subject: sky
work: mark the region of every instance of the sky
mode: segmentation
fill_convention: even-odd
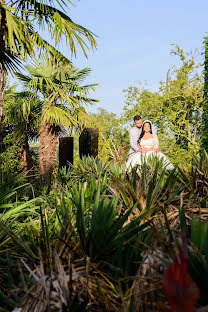
[[[70,5],[67,13],[74,22],[83,26],[91,31],[96,35],[97,49],[87,51],[88,58],[85,57],[81,49],[77,49],[77,57],[72,59],[73,64],[80,69],[88,67],[92,70],[90,75],[84,83],[98,84],[95,91],[90,94],[91,97],[100,101],[89,111],[96,111],[100,107],[117,114],[121,114],[125,99],[123,90],[131,86],[146,85],[150,91],[157,91],[160,82],[165,80],[168,69],[175,65],[179,67],[180,63],[179,58],[170,54],[172,48],[171,44],[178,44],[184,51],[188,51],[198,49],[199,55],[199,61],[203,62],[203,38],[208,35],[208,24],[207,20],[208,4],[208,0],[107,0],[103,1],[95,0],[71,0],[76,1],[74,6]],[[70,58],[70,49],[65,45],[63,39],[63,43],[58,46],[63,54]],[[50,38],[46,32],[43,32],[43,36],[50,42]]]
[[[208,1],[202,0],[195,1],[191,0],[127,0],[107,0],[103,1],[93,0],[80,0],[75,7],[71,7],[69,14],[73,21],[87,28],[97,35],[97,48],[94,52],[88,51],[88,58],[85,58],[82,52],[78,51],[77,59],[72,59],[75,66],[79,68],[90,67],[92,71],[88,80],[89,83],[97,83],[99,84],[92,96],[100,101],[96,106],[120,114],[124,103],[124,97],[123,90],[131,86],[136,86],[140,81],[143,85],[146,82],[150,90],[156,91],[160,81],[165,79],[168,69],[175,64],[180,65],[177,56],[170,55],[171,43],[176,43],[186,51],[198,49],[200,54],[203,52],[203,37],[207,35],[208,29],[207,17],[208,7]],[[69,50],[63,45],[59,47],[63,53],[69,56]],[[202,61],[204,56],[200,56]]]

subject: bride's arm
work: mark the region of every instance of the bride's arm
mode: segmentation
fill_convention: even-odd
[[[143,145],[142,147],[138,141],[137,147],[138,145],[139,152],[144,153],[148,152],[147,151],[147,147],[146,149]]]

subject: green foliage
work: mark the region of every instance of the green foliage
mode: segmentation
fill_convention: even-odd
[[[200,217],[196,218],[193,217],[191,221],[191,239],[199,251],[200,253],[205,254],[207,253],[206,247],[207,249],[208,233],[208,220],[206,220],[203,223]],[[207,255],[208,257],[208,254]]]
[[[41,289],[44,295],[53,293],[62,306],[67,302],[68,308],[80,306],[79,300],[76,296],[80,297],[84,307],[93,302],[92,311],[115,311],[115,306],[121,311],[121,302],[130,309],[134,300],[135,285],[137,280],[141,281],[146,278],[142,273],[145,265],[146,270],[154,271],[151,257],[158,257],[157,261],[166,266],[167,259],[176,259],[175,249],[180,253],[181,247],[181,230],[186,229],[188,242],[188,258],[189,272],[201,290],[200,304],[206,304],[207,268],[207,256],[208,223],[201,220],[201,216],[191,217],[196,208],[201,209],[202,214],[200,198],[206,201],[207,191],[207,154],[205,152],[193,157],[192,165],[186,168],[180,167],[173,171],[166,170],[161,161],[155,158],[144,163],[127,174],[120,167],[116,167],[110,162],[106,162],[102,159],[86,157],[82,159],[77,166],[71,166],[67,173],[64,167],[59,173],[59,177],[49,192],[42,193],[42,199],[32,200],[27,202],[16,200],[15,189],[11,196],[7,196],[9,185],[2,193],[4,197],[1,204],[13,212],[13,216],[5,213],[6,219],[0,222],[0,247],[2,242],[3,249],[0,253],[0,277],[1,283],[0,293],[1,301],[12,307],[21,304],[28,304],[28,298],[33,298],[36,303],[43,304],[40,298],[34,297],[33,289]],[[55,282],[58,288],[44,288],[42,280],[50,281],[51,285]],[[174,226],[168,218],[173,215],[177,214],[178,222]],[[161,250],[163,249],[168,258],[161,259]],[[37,206],[42,208],[37,216]],[[25,295],[24,301],[19,301]],[[12,277],[17,275],[16,280]],[[158,280],[157,285],[162,281]]]
[[[83,156],[83,158],[78,161],[76,165],[69,164],[69,168],[67,171],[65,167],[60,169],[58,173],[57,181],[59,185],[71,185],[72,183],[77,185],[81,182],[82,183],[89,183],[96,186],[97,181],[101,181],[102,189],[106,189],[106,184],[112,185],[112,177],[119,177],[125,173],[125,162],[121,165],[115,162],[109,161],[107,162],[97,157],[96,158]]]
[[[203,122],[202,127],[202,146],[207,152],[208,150],[208,38],[206,37],[204,41],[205,50],[204,71],[204,90],[203,109],[203,113],[202,118]]]
[[[198,155],[193,155],[191,165],[186,169],[182,166],[178,168],[179,174],[178,176],[183,190],[183,199],[185,207],[195,207],[206,208],[208,204],[208,156],[206,151],[202,150]]]
[[[21,144],[14,137],[13,133],[9,134],[4,138],[5,150],[4,152],[0,154],[0,181],[2,182],[8,179],[8,178],[17,174],[22,170],[22,164],[19,159],[18,155],[18,151],[20,147]]]
[[[15,219],[21,216],[26,215],[26,216],[31,215],[35,215],[38,207],[36,204],[40,199],[36,198],[29,200],[28,201],[28,197],[34,197],[33,190],[29,183],[25,183],[25,178],[23,172],[18,175],[14,176],[6,181],[0,185],[0,217],[1,221],[6,222],[4,221]]]
[[[76,166],[74,166],[69,163],[69,168],[70,169],[66,170],[66,167],[60,169],[59,172],[59,179],[62,185],[63,185],[67,182],[68,184],[71,180],[71,182],[76,183],[88,181],[92,176],[95,180],[99,180],[105,176],[107,171],[108,171],[110,164],[111,163],[106,162],[102,159],[95,158],[91,157],[87,156],[89,157],[84,156],[82,159],[80,159]]]
[[[192,277],[195,281],[200,290],[200,302],[203,306],[208,303],[207,296],[207,289],[208,267],[208,253],[207,249],[208,235],[208,220],[203,221],[200,215],[198,218],[192,217],[190,224],[187,228],[190,229],[190,238],[196,250],[190,248],[188,256],[188,263],[190,272]]]
[[[100,196],[100,187],[98,183],[94,201],[92,207],[87,212],[84,193],[87,191],[82,189],[78,196],[79,202],[75,201],[77,208],[77,227],[83,247],[88,256],[89,256],[94,260],[110,261],[112,254],[117,253],[118,249],[125,247],[134,235],[145,228],[146,228],[149,223],[147,222],[141,225],[140,224],[141,220],[145,217],[141,215],[125,226],[124,225],[130,215],[135,207],[130,208],[126,211],[118,214],[121,207],[118,203],[118,198],[114,198],[110,200],[106,200]]]
[[[24,254],[24,261],[31,267],[34,263],[42,265],[46,274],[50,276],[56,266],[57,261],[53,254],[55,250],[62,264],[66,267],[69,262],[68,254],[75,270],[83,270],[83,266],[86,260],[89,262],[87,269],[87,278],[92,279],[94,275],[96,276],[98,289],[101,293],[107,291],[113,291],[113,297],[109,300],[111,302],[115,296],[119,296],[118,290],[119,288],[117,278],[122,276],[126,279],[122,283],[123,291],[127,291],[132,284],[128,277],[136,274],[138,267],[136,263],[141,257],[141,252],[146,248],[145,245],[150,242],[151,236],[151,229],[147,230],[150,221],[145,222],[145,214],[137,217],[129,222],[128,219],[134,208],[121,212],[120,209],[121,204],[118,204],[118,198],[109,198],[101,185],[101,180],[90,179],[86,182],[82,183],[63,188],[62,193],[58,190],[53,190],[49,196],[42,200],[41,219],[41,223],[37,224],[35,219],[30,218],[25,225],[28,228],[20,235],[11,231],[6,232],[10,240],[14,245],[19,254]],[[5,297],[4,299],[11,305],[15,305],[25,291],[22,286],[22,282],[18,279],[12,281],[8,287],[15,288],[19,288],[16,295],[11,298]],[[35,284],[28,275],[31,274],[23,266],[21,273],[24,277],[26,284],[30,287]],[[8,274],[13,275],[17,272],[14,266],[8,266]],[[13,258],[9,260],[16,262],[14,255],[9,253]],[[39,249],[41,249],[41,255],[39,255]],[[29,201],[28,205],[33,205]],[[144,246],[141,242],[145,241]],[[66,270],[66,274],[70,273]],[[103,285],[103,277],[105,281]]]
[[[89,68],[79,70],[71,66],[62,64],[60,63],[58,68],[45,57],[47,56],[43,56],[39,59],[33,61],[31,65],[26,66],[29,75],[25,75],[21,73],[16,74],[18,78],[24,85],[27,90],[32,90],[35,98],[39,93],[44,99],[44,105],[42,106],[41,119],[42,121],[47,122],[56,126],[69,127],[71,128],[76,127],[80,120],[81,119],[86,117],[85,111],[82,105],[85,104],[91,104],[97,101],[88,97],[89,91],[94,89],[95,85],[81,85],[83,81],[90,72]]]
[[[129,147],[129,143],[128,134],[127,130],[123,127],[121,118],[117,117],[115,113],[108,112],[100,107],[98,113],[94,113],[90,114],[90,120],[86,124],[87,126],[91,126],[99,129],[99,157],[105,161],[111,160],[125,162],[128,154]],[[120,154],[119,145],[123,146],[123,152],[122,158]]]
[[[192,276],[200,290],[200,303],[204,305],[208,303],[207,296],[207,289],[208,267],[208,253],[207,249],[208,235],[208,219],[204,223],[203,219],[202,221],[200,216],[197,218],[192,218],[190,226],[191,240],[197,249],[196,251],[189,250],[189,269]]]
[[[20,280],[22,283],[22,276],[16,275],[16,270],[13,266],[16,261],[12,258],[20,256],[23,248],[28,251],[27,244],[20,240],[20,236],[26,227],[30,217],[38,216],[40,198],[34,198],[30,200],[25,200],[23,197],[23,193],[32,195],[32,190],[28,183],[24,184],[24,175],[20,174],[1,184],[0,189],[0,264],[1,262],[0,271],[0,296],[1,308],[4,301],[6,305],[15,307],[16,300],[15,295],[7,296],[7,291],[8,287],[15,287],[14,281]]]
[[[158,135],[160,143],[160,147],[171,160],[174,164],[178,164],[182,161],[186,163],[190,162],[192,153],[198,151],[200,147],[200,143],[202,116],[203,86],[203,77],[199,73],[199,68],[201,64],[197,63],[194,53],[186,53],[176,45],[172,53],[180,58],[182,65],[180,68],[168,71],[166,81],[160,83],[159,92],[153,92],[145,88],[134,87],[130,87],[125,91],[126,97],[123,115],[124,121],[126,123],[132,122],[133,115],[141,114],[143,119],[149,119],[156,124],[158,131]]]
[[[5,118],[4,123],[5,127],[8,127],[13,133],[13,135],[21,141],[32,139],[37,139],[39,132],[40,118],[43,104],[40,99],[36,98],[32,92],[15,92],[14,88],[11,90],[6,90],[6,93],[4,97],[5,102],[4,109]]]
[[[111,188],[111,190],[114,194],[118,194],[123,201],[126,207],[130,207],[130,206],[135,204],[139,212],[143,212],[146,211],[150,214],[152,214],[159,210],[166,204],[170,203],[175,196],[178,188],[173,187],[176,185],[177,179],[177,175],[174,170],[170,172],[165,169],[162,161],[156,158],[154,159],[150,159],[147,163],[145,162],[140,166],[135,167],[123,178],[118,179],[114,179],[114,188]]]

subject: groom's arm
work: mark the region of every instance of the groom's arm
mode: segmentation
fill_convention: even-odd
[[[140,151],[139,150],[138,146],[137,145],[137,138],[134,133],[134,131],[131,131],[134,129],[130,129],[129,133],[130,143],[131,149],[132,149],[136,152]]]

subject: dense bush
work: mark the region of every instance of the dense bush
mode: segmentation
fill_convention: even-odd
[[[206,152],[194,157],[190,169],[178,168],[170,172],[164,169],[161,162],[155,161],[147,163],[126,174],[125,169],[97,159],[84,158],[76,168],[72,166],[67,172],[64,168],[60,171],[50,190],[42,189],[42,196],[24,202],[22,194],[20,200],[14,200],[20,190],[14,186],[10,193],[7,188],[1,187],[0,206],[3,213],[0,216],[0,255],[1,259],[0,272],[0,297],[1,307],[10,311],[17,306],[22,311],[38,309],[40,311],[70,311],[74,309],[85,311],[121,311],[123,308],[138,311],[138,306],[152,310],[153,306],[161,312],[161,303],[168,310],[166,296],[171,305],[167,286],[163,292],[164,278],[173,278],[166,269],[174,265],[180,270],[187,262],[188,268],[182,276],[190,281],[200,294],[199,305],[206,305],[206,282],[207,256],[205,247],[207,239],[207,213],[204,204],[207,200],[207,184],[206,180],[208,161]],[[194,306],[194,299],[183,296],[185,305],[186,300]],[[199,266],[204,269],[198,270]],[[184,230],[186,235],[184,240]]]

